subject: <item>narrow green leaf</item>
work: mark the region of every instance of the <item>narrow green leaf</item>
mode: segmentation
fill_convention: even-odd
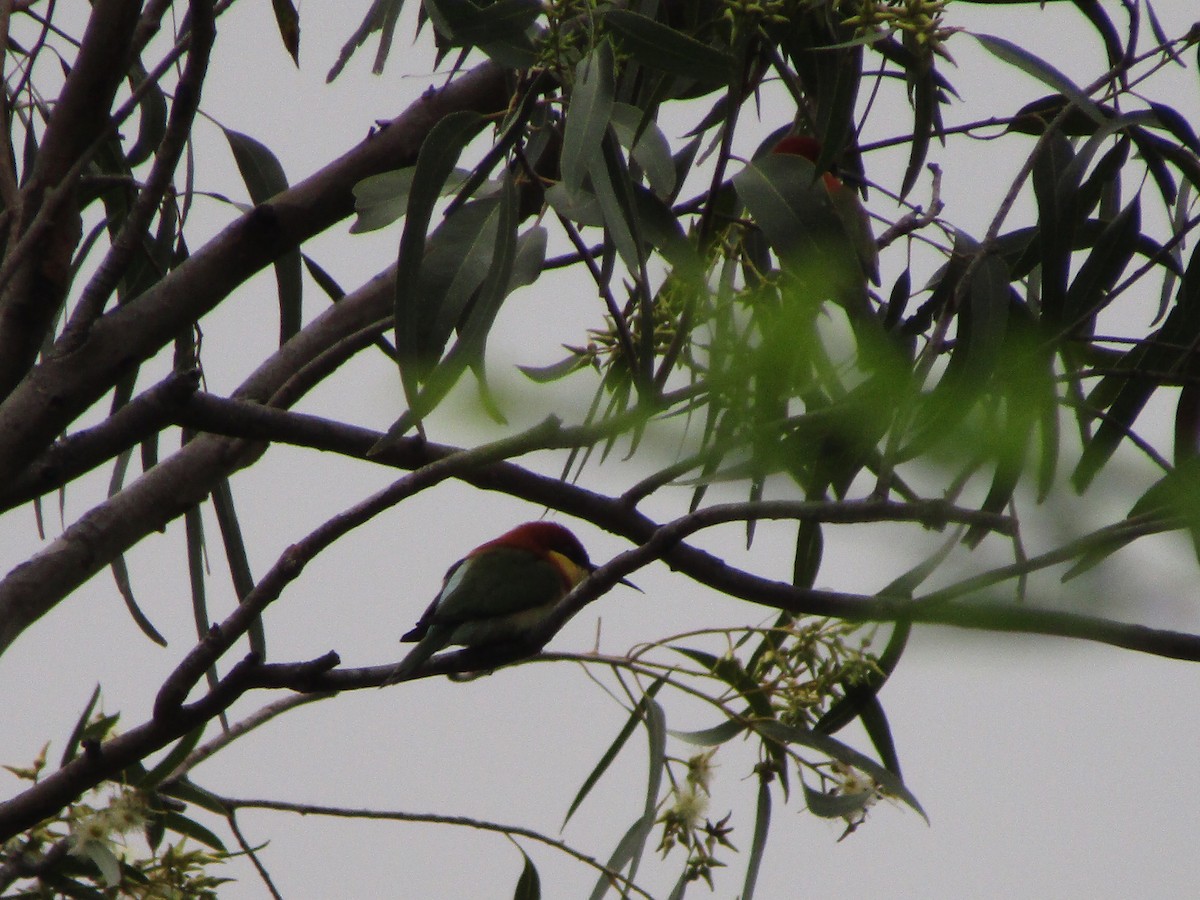
[[[1075,0],[1074,4],[1100,35],[1105,48],[1108,66],[1118,72],[1123,87],[1128,88],[1125,73],[1125,50],[1122,45],[1116,28],[1102,6],[1089,0]],[[1131,35],[1131,41],[1136,33],[1136,29]]]
[[[547,188],[545,194],[546,200],[556,213],[569,221],[586,226],[603,226],[604,218],[599,201],[595,194],[585,188],[572,192],[567,189],[565,183],[561,181]]]
[[[675,190],[672,195],[664,200],[673,203],[676,199],[693,167],[701,145],[701,136],[696,136],[690,140],[678,151],[672,156],[672,163],[675,170]]]
[[[416,346],[415,377],[423,381],[442,355],[455,328],[460,326],[464,313],[482,285],[492,265],[501,215],[499,198],[490,198],[468,203],[446,218],[428,238],[419,289],[422,306]]]
[[[1134,128],[1129,130],[1130,137],[1134,142],[1143,162],[1155,181],[1165,205],[1174,204],[1177,193],[1177,184],[1167,164],[1167,159],[1171,159],[1192,182],[1193,186],[1200,187],[1200,178],[1196,174],[1198,165],[1194,157],[1187,151],[1182,150],[1173,143],[1157,136],[1144,129]]]
[[[176,769],[197,746],[204,732],[206,726],[202,724],[181,738],[161,760],[150,769],[138,783],[138,787],[144,789],[154,789]]]
[[[899,798],[916,811],[928,822],[928,818],[917,800],[898,777],[875,761],[849,746],[826,735],[816,733],[808,729],[786,725],[777,721],[765,721],[753,724],[753,728],[765,738],[787,744],[798,744],[817,750],[834,759],[858,769],[871,777],[888,793]]]
[[[1098,123],[1084,112],[1076,108],[1066,109],[1070,101],[1060,93],[1054,93],[1027,103],[1014,114],[1007,130],[1020,133],[1036,135],[1044,134],[1051,121],[1058,119],[1058,134],[1070,137],[1091,136],[1097,132]],[[1098,103],[1097,107],[1106,118],[1116,112],[1110,107]]]
[[[254,204],[261,205],[288,188],[288,182],[282,166],[275,154],[262,143],[242,133],[223,128],[223,132],[230,147],[240,173]],[[274,262],[280,311],[280,345],[299,332],[302,322],[302,269],[299,249],[292,249],[281,256]]]
[[[506,68],[527,69],[537,63],[537,54],[527,32],[542,11],[541,4],[533,0],[497,0],[481,7],[470,0],[424,0],[422,8],[438,30],[438,63],[451,47],[463,47],[453,70],[461,66],[469,49],[477,47]]]
[[[529,135],[531,120],[536,116],[545,114],[539,104],[542,94],[539,88],[540,79],[536,79],[524,88],[519,101],[506,117],[502,128],[493,143],[459,188],[455,197],[447,207],[445,215],[449,216],[461,205],[473,197],[493,196],[501,189],[502,179],[494,180],[485,189],[481,189],[493,171],[507,160],[514,146]],[[538,158],[526,156],[531,160]]]
[[[854,140],[854,116],[858,107],[857,98],[862,77],[864,51],[862,45],[838,50],[829,50],[809,54],[821,62],[826,62],[825,74],[817,101],[818,105],[815,133],[820,136],[822,147],[821,158],[813,162],[819,171],[826,171],[837,155]]]
[[[600,142],[599,153],[589,158],[588,171],[600,206],[607,232],[615,245],[622,260],[631,272],[639,272],[643,264],[639,221],[633,191],[633,185],[623,158],[611,133],[606,133]]]
[[[665,678],[659,678],[650,685],[641,701],[632,709],[628,718],[612,743],[602,756],[600,760],[587,777],[570,805],[560,828],[564,828],[574,813],[617,756],[640,722],[644,720],[646,713],[646,705],[659,691],[665,682]]]
[[[540,876],[531,858],[522,849],[523,868],[514,892],[514,900],[540,900],[541,896]]]
[[[649,745],[647,790],[643,813],[623,836],[607,863],[607,868],[618,872],[629,866],[628,878],[632,881],[635,877],[638,865],[655,820],[659,793],[666,760],[665,745],[666,732],[665,715],[660,705],[647,694],[644,720],[646,725]],[[592,900],[599,900],[612,885],[608,876],[602,873],[591,895]]]
[[[485,118],[473,111],[459,111],[442,118],[425,138],[419,153],[407,206],[405,223],[399,247],[395,295],[395,340],[403,386],[410,409],[418,398],[419,381],[409,365],[418,358],[425,337],[421,331],[422,322],[429,320],[420,288],[420,277],[424,260],[427,228],[436,202],[453,171],[461,152],[486,124]],[[419,427],[420,418],[418,414],[415,420]]]
[[[1065,136],[1055,135],[1050,138],[1041,154],[1035,159],[1032,174],[1032,184],[1038,207],[1038,246],[1040,250],[1041,276],[1041,296],[1043,315],[1050,323],[1061,322],[1069,273],[1074,231],[1077,225],[1076,204],[1077,193],[1065,177],[1074,156],[1074,149]]]
[[[589,365],[587,357],[581,353],[574,353],[559,362],[540,367],[518,365],[518,369],[527,377],[536,383],[542,384],[549,383],[559,380]]]
[[[369,176],[356,183],[353,189],[355,200],[356,219],[350,228],[351,233],[364,233],[384,227],[404,215],[415,171],[415,165]]]
[[[682,32],[639,13],[627,10],[611,9],[605,15],[605,22],[619,37],[622,48],[643,66],[693,80],[708,85],[729,84],[736,67],[734,57],[697,40]]]
[[[479,6],[469,0],[424,0],[423,6],[437,29],[456,46],[485,46],[492,43],[523,38],[526,32],[543,11],[540,0],[497,0],[484,6]]]
[[[118,555],[112,559],[110,566],[113,573],[115,582],[131,617],[140,630],[155,643],[163,647],[167,646],[167,641],[143,612],[136,601],[128,571],[123,555]]]
[[[251,572],[248,557],[228,479],[223,477],[217,483],[212,493],[211,498],[218,522],[235,592],[239,602],[243,601],[256,586]],[[261,618],[257,616],[247,632],[251,650],[259,655],[260,659],[266,659],[266,640]]]
[[[110,567],[117,587],[131,617],[140,630],[150,639],[161,646],[167,646],[167,641],[149,620],[136,601],[124,555],[119,554],[113,558]],[[131,456],[132,450],[125,450],[117,456],[108,489],[108,496],[112,497],[121,489]],[[114,409],[120,400],[120,406],[129,398],[121,387],[119,397],[114,400]]]
[[[617,102],[613,104],[610,120],[615,134],[621,146],[625,148],[644,172],[651,188],[658,197],[670,197],[675,189],[677,176],[669,142],[652,117],[642,110],[629,104]]]
[[[490,331],[501,306],[513,286],[513,276],[517,253],[516,227],[518,214],[518,205],[515,185],[511,173],[506,177],[499,205],[499,216],[491,262],[475,303],[468,312],[468,317],[460,332],[460,338],[450,355],[461,354],[468,365],[482,358]]]
[[[276,194],[287,190],[288,180],[278,157],[264,144],[246,134],[227,128],[222,128],[235,162],[238,163],[238,171],[254,204],[264,203]]]
[[[164,795],[184,802],[193,804],[217,815],[224,816],[228,814],[228,810],[217,796],[199,786],[188,778],[184,778],[161,786],[159,792]]]
[[[409,194],[416,169],[415,165],[370,176],[355,184],[353,188],[357,218],[350,228],[351,233],[364,233],[384,227],[399,219],[407,210]],[[445,196],[457,191],[470,175],[468,170],[455,167],[443,186],[440,195]]]
[[[299,52],[300,30],[299,15],[291,0],[271,0],[277,26],[283,45],[297,67],[299,66]]]
[[[639,817],[633,823],[618,842],[616,847],[604,865],[607,869],[614,872],[621,872],[646,839],[643,817]],[[601,873],[593,890],[589,896],[589,900],[601,900],[610,889],[617,886],[607,873]]]
[[[1165,104],[1151,102],[1149,106],[1160,124],[1195,155],[1200,157],[1200,140],[1188,121],[1175,109]]]
[[[1119,445],[1132,431],[1133,424],[1161,382],[1161,373],[1174,371],[1185,362],[1200,327],[1200,249],[1193,245],[1191,256],[1176,294],[1175,302],[1161,328],[1150,334],[1120,358],[1114,374],[1105,376],[1087,399],[1089,408],[1108,410],[1095,434],[1088,440],[1072,478],[1076,490],[1082,492],[1111,457]]]
[[[331,301],[337,302],[345,298],[345,291],[330,273],[307,254],[303,254],[302,258],[307,272]]]
[[[508,288],[509,292],[533,284],[540,276],[544,267],[549,236],[546,227],[538,225],[529,229],[517,238],[516,251]]]
[[[417,423],[445,397],[468,367],[474,369],[486,393],[482,367],[489,333],[501,306],[510,289],[515,262],[517,241],[515,232],[518,209],[517,195],[512,173],[507,173],[499,200],[498,211],[499,217],[488,272],[458,326],[459,338],[444,358],[429,374],[421,391],[414,383],[410,396],[410,407],[372,449],[372,453],[380,452],[402,436],[413,423]],[[410,365],[406,378],[415,381],[415,373]],[[397,291],[414,292],[413,285],[402,289],[398,285]]]
[[[1116,367],[1117,375],[1105,377],[1093,391],[1093,396],[1102,395],[1115,388],[1116,394],[1107,404],[1090,404],[1093,408],[1104,409],[1107,405],[1107,413],[1095,433],[1085,445],[1079,461],[1072,475],[1073,486],[1080,493],[1087,489],[1094,477],[1107,462],[1125,437],[1133,432],[1132,426],[1157,387],[1157,379],[1139,373],[1168,371],[1172,361],[1169,352],[1149,342],[1164,340],[1165,327],[1158,332],[1152,333],[1147,339],[1124,354]],[[1118,387],[1116,377],[1122,377]]]
[[[666,769],[666,715],[661,705],[653,697],[647,700],[645,724],[647,729],[648,747],[648,773],[646,795],[643,814],[643,829],[642,840],[633,850],[629,873],[631,880],[635,877],[645,845],[656,819],[658,801],[663,775]]]
[[[1005,39],[991,35],[979,33],[971,34],[984,48],[1001,60],[1023,71],[1046,84],[1059,93],[1064,95],[1098,124],[1103,124],[1104,115],[1097,105],[1085,94],[1063,73],[1049,63],[1014,43]]]
[[[86,728],[100,696],[101,689],[99,683],[97,683],[82,713],[77,720],[67,741],[60,762],[60,766],[65,766],[74,758],[77,753]]]
[[[37,156],[39,149],[35,128],[31,124],[24,129],[24,139],[22,143],[22,171],[27,172],[32,172],[36,163]]]
[[[746,875],[740,900],[752,900],[766,845],[771,817],[771,805],[770,780],[760,773],[754,832],[747,862]]]
[[[340,50],[338,57],[326,76],[326,84],[337,78],[354,53],[366,40],[371,34],[377,31],[381,32],[380,46],[375,63],[374,74],[381,74],[395,27],[405,0],[374,0],[361,22]]]
[[[952,356],[957,376],[963,378],[971,386],[981,384],[993,374],[1003,358],[1006,344],[1010,295],[1008,267],[1000,257],[988,254],[976,266],[967,293],[966,302],[960,311],[958,335]]]
[[[640,237],[657,249],[672,267],[672,276],[703,289],[703,262],[692,240],[688,237],[666,201],[641,185],[633,184],[633,197]]]
[[[808,589],[814,585],[823,558],[823,530],[820,522],[804,520],[798,523],[796,547],[793,565],[793,584],[798,587]]]
[[[604,40],[577,64],[575,72],[575,82],[566,116],[561,157],[562,183],[569,196],[579,192],[582,187],[593,158],[600,156],[600,144],[607,130],[614,101],[613,54],[611,44]]]
[[[883,707],[876,694],[874,694],[862,704],[859,715],[868,736],[885,767],[899,778],[903,777],[890,727]]]
[[[905,197],[915,185],[923,166],[933,134],[937,117],[938,91],[934,78],[934,71],[930,69],[918,74],[912,85],[914,118],[913,133],[908,160],[900,191],[901,198]]]
[[[874,797],[874,792],[869,790],[847,794],[826,793],[813,788],[802,782],[807,806],[810,812],[821,818],[837,818],[854,815],[867,807]]]
[[[1196,499],[1200,494],[1197,462],[1184,456],[1182,462],[1151,485],[1135,502],[1126,516],[1126,520],[1147,516],[1178,523],[1181,528],[1190,520],[1194,523],[1196,516]],[[1140,537],[1136,532],[1117,532],[1092,541],[1061,579],[1064,583],[1091,569],[1116,552]],[[1188,392],[1186,387],[1181,396],[1181,401]]]
[[[165,835],[165,828],[162,822],[162,817],[161,813],[151,812],[148,816],[143,832],[147,843],[151,850],[157,852]]]
[[[1061,439],[1057,387],[1051,382],[1045,384],[1038,398],[1039,433],[1040,437],[1038,466],[1036,479],[1037,487],[1036,503],[1041,504],[1048,499],[1057,475],[1060,443]]]
[[[746,730],[746,724],[730,719],[713,727],[694,731],[669,731],[671,736],[696,746],[708,747],[715,746],[725,743],[742,733]]]
[[[211,830],[197,822],[178,813],[168,812],[163,815],[163,823],[166,829],[191,838],[219,852],[225,852],[226,848],[220,839]]]
[[[146,86],[138,105],[138,136],[133,146],[129,148],[125,155],[125,164],[129,167],[137,166],[149,159],[159,146],[165,134],[168,114],[166,98],[160,86],[155,83]],[[136,90],[141,89],[145,84],[148,74],[140,62],[135,60],[130,65],[129,81],[131,89]]]
[[[1080,267],[1067,292],[1064,307],[1064,323],[1069,326],[1088,329],[1097,314],[1105,308],[1112,299],[1109,292],[1128,265],[1136,250],[1136,240],[1140,233],[1141,219],[1140,203],[1137,196],[1119,213],[1097,238],[1094,248]]]
[[[687,888],[692,882],[688,877],[691,873],[688,867],[685,866],[678,876],[676,882],[666,900],[682,900],[686,895]]]
[[[198,639],[203,640],[208,633],[211,625],[207,609],[205,578],[206,570],[203,525],[203,520],[199,506],[193,506],[184,512],[185,537],[187,549],[187,558],[194,622]],[[218,680],[216,665],[210,667],[206,673],[206,678],[210,688],[215,688]]]

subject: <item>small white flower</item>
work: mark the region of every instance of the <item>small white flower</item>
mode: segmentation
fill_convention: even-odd
[[[106,884],[111,888],[120,884],[121,880],[119,861],[114,853],[110,825],[106,814],[107,810],[78,818],[72,824],[70,832],[70,852],[77,857],[90,860],[97,866]]]

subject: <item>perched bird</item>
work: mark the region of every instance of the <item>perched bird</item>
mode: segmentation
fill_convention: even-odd
[[[852,189],[847,187],[834,173],[826,171],[822,173],[822,181],[835,213],[847,237],[851,242],[864,275],[875,285],[880,285],[878,249],[872,233],[869,216]],[[822,149],[820,141],[805,135],[789,135],[778,141],[772,149],[772,153],[797,155],[816,165]]]
[[[436,652],[451,644],[479,647],[518,639],[540,624],[557,603],[594,569],[581,542],[567,528],[552,522],[539,521],[526,523],[476,548],[449,568],[440,591],[414,627],[400,639],[417,644],[383,683],[390,684],[405,679]]]

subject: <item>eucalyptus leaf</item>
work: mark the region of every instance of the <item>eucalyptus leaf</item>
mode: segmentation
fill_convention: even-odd
[[[674,193],[676,182],[676,172],[669,142],[655,121],[640,109],[625,103],[615,102],[611,111],[611,123],[614,133],[622,147],[626,149],[645,173],[651,189],[660,197],[669,197]]]
[[[416,165],[377,174],[364,179],[354,186],[356,218],[349,229],[353,233],[362,233],[376,230],[390,224],[403,216],[407,209],[409,195],[416,170]],[[470,174],[468,170],[456,167],[443,185],[441,192],[443,196],[454,193]]]
[[[605,14],[605,21],[609,28],[619,36],[621,47],[643,66],[715,86],[728,83],[732,79],[735,68],[734,57],[675,29],[634,11],[613,8]]]
[[[601,142],[608,128],[614,101],[613,51],[611,46],[606,40],[596,47],[577,64],[575,71],[575,81],[566,115],[561,158],[562,182],[565,191],[570,195],[578,194],[592,165],[592,160],[599,156]]]

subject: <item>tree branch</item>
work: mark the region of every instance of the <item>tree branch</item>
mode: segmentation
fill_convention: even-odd
[[[366,176],[411,164],[429,128],[450,112],[464,108],[489,113],[505,110],[508,97],[503,68],[487,62],[437,91],[430,91],[379,132],[309,178],[245,214],[142,295],[97,320],[83,346],[70,351],[56,346],[0,404],[0,482],[11,479],[77,417],[107,392],[118,379],[173,340],[179,332],[211,310],[245,280],[284,253],[353,212],[352,186]]]
[[[507,825],[469,817],[436,814],[349,808],[268,800],[219,797],[220,802],[233,810],[260,809],[330,817],[395,821],[416,823],[443,824],[499,833],[509,837],[522,837],[556,849],[600,872],[627,891],[652,900],[651,895],[638,887],[622,873],[605,865],[593,857],[578,850],[559,840],[527,828]]]
[[[132,400],[99,424],[64,438],[54,444],[15,479],[0,489],[0,511],[8,510],[61,487],[178,421],[181,407],[199,386],[199,371],[173,373]]]
[[[41,348],[69,282],[71,256],[80,232],[79,214],[74,202],[75,178],[67,176],[90,143],[106,126],[109,108],[127,69],[126,63],[141,4],[136,0],[95,0],[80,47],[51,115],[12,220],[8,241],[9,255],[15,255],[23,244],[27,251],[0,293],[0,397],[6,397],[29,370]],[[34,224],[32,243],[21,241]],[[49,193],[53,208],[42,210]]]
[[[0,842],[20,833],[59,811],[87,791],[104,781],[116,776],[129,766],[216,717],[247,691],[255,686],[254,679],[263,664],[252,655],[237,663],[215,688],[195,702],[175,709],[170,717],[155,717],[80,754],[68,763],[23,792],[0,804]],[[306,663],[296,664],[301,672],[311,675],[339,665],[337,654],[330,653]]]
[[[150,171],[109,250],[81,295],[62,337],[63,347],[77,346],[90,326],[101,313],[106,302],[131,263],[144,238],[144,234],[160,203],[191,133],[192,124],[199,106],[201,93],[216,32],[211,0],[192,0],[189,4],[190,22],[187,63],[174,91],[174,101],[166,128]]]

